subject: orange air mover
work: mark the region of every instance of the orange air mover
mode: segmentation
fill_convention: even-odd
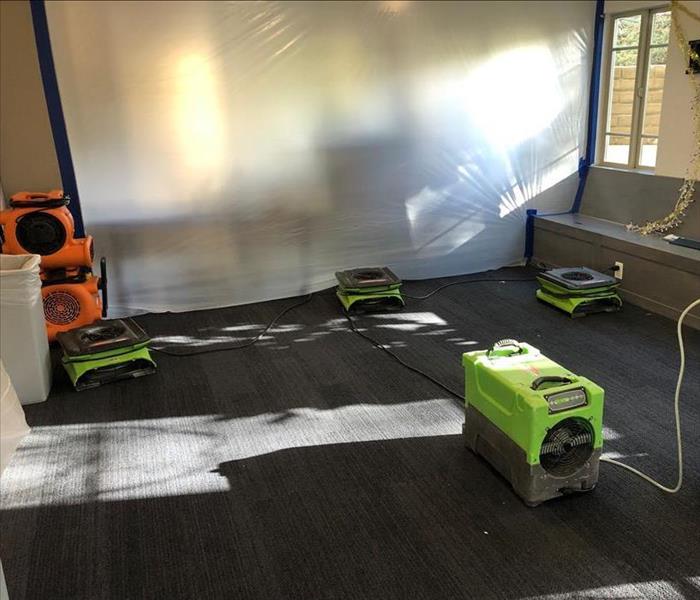
[[[43,274],[42,290],[44,313],[49,342],[55,341],[58,333],[91,324],[105,316],[107,311],[107,291],[106,262],[104,257],[101,261],[101,277],[96,277],[88,269],[67,269]],[[101,289],[103,298],[98,295]]]
[[[74,239],[75,230],[73,218],[67,207],[69,200],[61,190],[53,190],[47,193],[21,192],[12,196],[10,200],[10,208],[0,212],[0,225],[4,231],[0,238],[3,254],[38,254],[42,256],[41,268],[45,270],[67,267],[90,267],[92,263],[93,243],[91,235],[80,239]]]

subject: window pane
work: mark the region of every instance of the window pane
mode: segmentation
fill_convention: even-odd
[[[653,21],[651,39],[651,44],[668,44],[671,24],[671,15],[670,10],[666,12],[663,12],[654,14]]]
[[[650,48],[650,58],[649,62],[650,66],[655,65],[665,65],[667,61],[668,46],[658,47]]]
[[[634,98],[636,86],[636,74],[637,50],[619,50],[613,52],[611,78],[611,89],[608,112],[608,119],[606,130],[611,132],[629,134],[631,133]]]
[[[604,157],[604,162],[621,164],[626,165],[629,163],[630,137],[626,136],[606,135]]]
[[[643,135],[659,136],[659,126],[664,86],[666,65],[667,47],[650,48],[650,55],[644,108],[643,127],[642,131]]]
[[[640,158],[639,162],[640,166],[655,167],[656,162],[657,146],[658,140],[655,138],[646,138],[642,137],[640,148]]]
[[[613,47],[628,46],[638,46],[640,33],[641,21],[641,15],[635,15],[615,19],[614,35],[613,40]]]

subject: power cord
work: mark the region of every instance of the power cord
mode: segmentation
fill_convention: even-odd
[[[166,347],[150,347],[155,352],[176,357],[187,357],[246,348],[255,344],[285,315],[292,310],[309,302],[314,294],[310,293],[300,301],[285,308],[272,319],[256,336],[241,344],[199,349],[198,350],[180,351],[171,350]],[[430,381],[454,397],[463,400],[463,395],[455,391],[423,371],[407,363],[381,343],[357,329],[354,322],[348,313],[344,311],[344,315],[348,321],[352,331],[386,353],[399,363],[406,368]],[[463,280],[447,283],[422,296],[413,296],[402,294],[404,297],[416,300],[424,300],[429,298],[448,287],[470,283],[491,282],[521,282],[534,281],[535,277],[527,278],[508,279],[488,278]]]
[[[370,336],[357,329],[355,323],[350,315],[344,311],[344,315],[348,321],[352,331],[369,342],[377,348],[385,352],[400,364],[406,368],[430,381],[448,393],[462,401],[463,401],[463,395],[453,390],[430,375],[419,369],[407,363],[388,348]]]
[[[286,314],[292,310],[309,302],[313,298],[313,293],[307,295],[300,301],[288,306],[277,314],[257,335],[246,342],[241,344],[187,351],[175,351],[167,349],[167,347],[161,348],[152,347],[149,349],[162,354],[178,357],[187,357],[211,353],[242,349],[254,345]],[[384,351],[403,366],[427,379],[450,394],[461,400],[463,399],[462,394],[456,392],[428,374],[413,366],[407,363],[397,355],[376,340],[357,329],[354,322],[348,313],[344,311],[344,315],[348,321],[353,332],[370,342],[376,347]]]
[[[242,349],[253,345],[259,341],[282,317],[290,311],[310,301],[314,293],[306,295],[302,300],[287,307],[279,313],[267,324],[265,328],[254,337],[247,341],[241,344],[207,348],[197,350],[181,351],[171,350],[166,347],[159,348],[153,347],[151,349],[156,352],[170,356],[185,357],[225,351]],[[410,296],[403,294],[407,298],[418,300],[424,300],[434,295],[443,289],[456,285],[468,283],[489,282],[520,281],[533,281],[535,278],[519,279],[498,279],[490,278],[488,279],[478,279],[464,280],[453,282],[440,286],[424,296]],[[408,368],[417,372],[429,378],[430,376],[404,363],[395,355],[389,352],[397,360],[403,364]],[[431,379],[435,383],[450,393],[461,398],[462,396],[447,388],[443,384]],[[363,334],[352,327],[354,331],[362,336]],[[374,343],[376,343],[367,336],[363,336]],[[382,347],[386,352],[388,349]],[[382,346],[377,342],[378,347]]]
[[[254,345],[285,315],[292,310],[309,302],[313,298],[313,293],[310,293],[301,300],[288,306],[281,311],[254,337],[242,344],[208,348],[186,351],[178,351],[168,350],[167,347],[161,348],[150,347],[150,349],[156,352],[171,356],[182,357],[186,357],[211,353],[242,349]]]
[[[531,282],[536,280],[535,276],[527,278],[519,278],[513,279],[493,278],[471,279],[451,282],[440,286],[428,293],[422,296],[411,296],[402,292],[402,296],[409,299],[422,301],[429,298],[446,288],[453,286],[471,283],[492,282]]]
[[[695,307],[700,305],[700,297],[685,308],[678,319],[677,330],[677,335],[679,347],[680,360],[680,364],[674,398],[674,406],[676,429],[677,452],[678,464],[678,478],[675,487],[667,487],[640,471],[628,465],[613,459],[604,457],[599,460],[627,470],[642,478],[663,491],[671,494],[676,493],[681,489],[683,478],[683,463],[682,440],[679,405],[680,395],[685,367],[685,354],[682,330],[682,323],[687,314]]]

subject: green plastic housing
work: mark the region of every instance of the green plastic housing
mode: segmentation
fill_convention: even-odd
[[[78,387],[83,376],[88,373],[97,369],[129,363],[134,363],[138,361],[143,361],[155,367],[157,363],[151,358],[148,346],[149,340],[126,348],[121,348],[98,353],[91,354],[80,357],[69,357],[65,355],[61,358],[64,368],[68,374],[70,379],[74,386]]]
[[[350,311],[354,305],[367,303],[368,304],[384,305],[388,308],[402,308],[405,304],[400,289],[401,283],[384,286],[361,288],[344,288],[341,286],[336,287],[336,294],[346,311]]]
[[[514,354],[512,349],[483,350],[464,353],[462,362],[465,369],[465,404],[476,409],[525,452],[528,465],[539,465],[541,445],[549,429],[564,418],[579,417],[589,421],[593,434],[593,449],[600,449],[603,443],[602,429],[604,390],[588,379],[574,374],[555,362],[542,355],[538,349],[526,343],[519,343],[521,351]],[[558,410],[554,399],[569,390],[585,390],[586,405]],[[542,376],[556,376],[570,379],[571,383],[547,384],[533,391],[532,384]]]
[[[622,302],[616,291],[618,284],[607,286],[572,291],[543,278],[537,277],[540,287],[536,292],[537,298],[569,314],[573,317],[585,316],[586,314],[598,312],[616,312],[621,308]]]

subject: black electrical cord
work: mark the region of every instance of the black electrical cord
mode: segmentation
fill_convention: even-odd
[[[254,345],[286,314],[292,310],[309,302],[315,294],[311,293],[306,296],[300,301],[285,308],[272,319],[261,332],[243,344],[225,346],[186,351],[175,351],[165,348],[150,348],[154,351],[171,356],[186,357],[218,352],[241,349]],[[368,341],[374,346],[386,353],[404,367],[428,380],[459,400],[463,400],[463,395],[453,390],[427,373],[407,363],[388,348],[370,336],[358,330],[351,316],[344,310],[344,315],[348,321],[351,331]],[[528,278],[506,279],[492,278],[461,280],[442,285],[423,296],[412,296],[402,293],[404,297],[416,300],[424,300],[429,298],[444,289],[452,286],[470,283],[491,282],[522,282],[535,281],[534,277]]]
[[[448,393],[462,401],[463,401],[463,394],[456,392],[430,375],[419,369],[407,363],[388,348],[370,336],[357,329],[355,323],[350,315],[344,311],[344,315],[349,323],[351,331],[370,342],[377,348],[385,352],[400,364],[406,368],[430,381]]]
[[[10,201],[10,207],[18,209],[34,208],[38,209],[26,214],[16,217],[15,222],[17,224],[28,215],[40,212],[44,212],[61,207],[70,205],[70,198],[66,197],[62,197],[64,198],[51,200],[21,201],[16,202]]]
[[[535,276],[528,278],[507,279],[491,278],[473,279],[456,281],[445,284],[438,287],[427,294],[422,296],[412,296],[402,292],[403,297],[415,300],[426,300],[440,291],[451,286],[473,283],[488,282],[531,282],[536,280]]]
[[[256,343],[286,314],[292,310],[309,302],[312,298],[314,294],[309,294],[301,300],[287,307],[280,312],[267,324],[265,328],[254,337],[242,344],[208,348],[188,351],[175,351],[167,349],[167,347],[161,348],[151,347],[150,349],[156,352],[171,356],[180,357],[186,357],[211,353],[218,352],[241,349],[252,346]],[[463,399],[462,394],[456,392],[428,374],[413,366],[407,363],[397,355],[373,338],[357,329],[354,322],[348,313],[343,312],[350,325],[351,330],[371,343],[376,347],[382,350],[403,366],[427,379],[453,396],[461,400]]]
[[[182,357],[186,357],[211,353],[242,349],[254,345],[285,315],[292,310],[309,302],[313,298],[313,293],[310,293],[301,300],[288,306],[278,313],[256,336],[241,344],[206,348],[196,350],[182,351],[175,351],[167,349],[167,347],[160,348],[152,347],[150,349],[157,352],[171,356]]]

